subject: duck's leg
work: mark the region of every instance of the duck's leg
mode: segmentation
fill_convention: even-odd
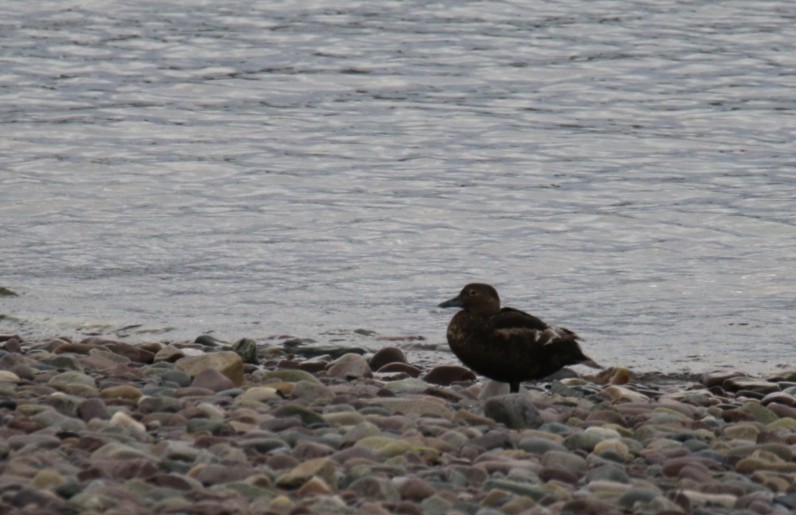
[[[510,393],[518,393],[520,384],[519,382],[511,382],[509,383],[510,387]]]

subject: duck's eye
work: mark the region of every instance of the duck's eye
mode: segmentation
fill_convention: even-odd
[[[477,291],[478,290],[472,289],[468,291],[468,294],[469,296],[473,296],[477,295]]]

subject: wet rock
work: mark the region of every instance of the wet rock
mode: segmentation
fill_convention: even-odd
[[[186,357],[182,350],[178,347],[172,344],[166,345],[154,355],[153,360],[155,362],[175,362],[181,358]]]
[[[724,382],[732,378],[739,377],[743,377],[743,373],[735,371],[731,372],[723,371],[716,371],[712,372],[708,372],[702,375],[700,379],[701,383],[709,388],[717,386],[722,386]]]
[[[228,343],[213,336],[208,334],[204,334],[197,337],[193,342],[207,347],[219,347],[223,346]]]
[[[214,392],[218,392],[230,389],[235,387],[235,385],[230,378],[218,370],[211,368],[203,369],[195,375],[191,383],[191,387],[210,390]]]
[[[776,403],[787,406],[792,407],[796,406],[796,396],[789,393],[776,391],[765,395],[760,403],[766,406],[771,403]]]
[[[118,399],[137,401],[142,395],[141,390],[131,385],[125,384],[105,388],[100,391],[100,397],[107,400]]]
[[[387,364],[396,363],[407,363],[406,357],[402,351],[395,347],[387,347],[379,350],[370,360],[369,365],[372,370],[378,370]]]
[[[154,362],[154,353],[145,350],[139,347],[121,342],[109,342],[104,345],[109,352],[126,358],[137,363],[148,364]]]
[[[190,356],[179,359],[175,364],[178,369],[183,371],[192,377],[194,377],[202,371],[208,369],[213,369],[219,371],[230,379],[235,386],[239,386],[243,384],[244,375],[242,359],[235,352],[229,351],[220,351],[212,353],[195,356]]]
[[[495,421],[503,424],[510,429],[537,428],[541,426],[544,421],[536,408],[530,400],[523,394],[510,394],[489,398],[484,404],[484,414]]]
[[[443,365],[435,367],[423,377],[423,380],[429,383],[447,386],[453,383],[462,382],[472,382],[476,380],[476,375],[470,370],[464,367],[451,365]]]
[[[257,343],[253,340],[248,338],[244,338],[239,340],[232,345],[232,350],[239,355],[243,363],[254,364],[258,364],[257,349]]]
[[[773,383],[763,380],[758,380],[746,377],[739,376],[726,379],[722,384],[723,388],[728,391],[735,392],[743,390],[765,394],[779,391],[780,387],[777,383]]]
[[[406,363],[388,363],[377,370],[378,374],[404,374],[410,377],[417,377],[424,372],[417,367]]]
[[[328,365],[326,372],[329,377],[337,377],[349,380],[362,377],[372,377],[372,371],[367,361],[360,354],[349,353],[343,355]]]

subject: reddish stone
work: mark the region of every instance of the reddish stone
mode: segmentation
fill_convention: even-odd
[[[446,386],[456,382],[460,382],[465,381],[470,382],[475,381],[476,377],[472,371],[464,367],[453,365],[444,365],[435,367],[423,377],[423,380],[430,383]]]
[[[190,482],[181,476],[174,474],[156,474],[149,478],[148,482],[154,485],[179,490],[192,490],[195,486]]]
[[[399,490],[402,499],[417,501],[421,501],[435,494],[435,489],[427,482],[421,478],[413,476],[408,478],[400,485]]]
[[[110,416],[105,403],[101,398],[89,398],[80,403],[77,408],[77,414],[83,420],[87,422],[95,418],[103,420],[108,420]]]
[[[235,386],[229,378],[219,371],[214,369],[205,369],[198,373],[194,378],[191,384],[191,388],[197,388],[206,389],[214,392],[218,392],[234,388]]]
[[[538,473],[540,479],[545,482],[552,480],[562,481],[563,482],[573,484],[577,483],[579,479],[578,476],[569,471],[563,470],[558,468],[544,467]]]
[[[109,342],[104,345],[108,350],[116,354],[126,357],[132,361],[139,363],[150,364],[154,362],[154,353],[145,350],[139,347],[120,342]]]
[[[378,370],[384,365],[392,363],[407,363],[406,358],[403,352],[399,349],[395,347],[387,347],[378,351],[370,360],[370,365],[372,370]]]

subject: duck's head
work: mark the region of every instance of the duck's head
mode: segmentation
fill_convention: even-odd
[[[497,291],[491,286],[487,284],[477,283],[472,283],[465,286],[457,296],[440,304],[439,307],[447,308],[450,307],[458,307],[480,315],[490,315],[500,311],[500,300]]]

